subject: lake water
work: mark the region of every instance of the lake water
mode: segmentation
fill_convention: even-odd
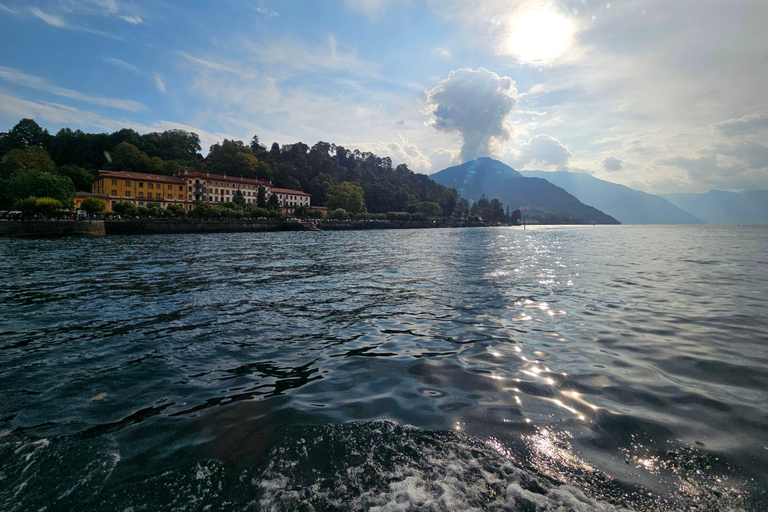
[[[108,511],[215,510],[368,510],[663,511],[768,510],[768,227],[698,227],[590,226],[236,234],[48,239],[0,239],[0,509],[6,511],[103,510]]]

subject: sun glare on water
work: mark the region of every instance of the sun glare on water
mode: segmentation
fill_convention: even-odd
[[[567,49],[571,41],[573,30],[573,26],[566,18],[552,11],[535,11],[523,14],[512,22],[511,35],[509,42],[511,52],[516,55],[524,62],[543,63],[556,59]]]

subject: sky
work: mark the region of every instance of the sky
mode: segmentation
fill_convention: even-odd
[[[588,172],[598,178],[652,193],[705,192],[711,190],[768,189],[768,3],[764,0],[471,0],[233,0],[172,2],[161,0],[0,0],[0,132],[12,128],[21,118],[32,118],[53,134],[64,127],[92,132],[111,132],[128,126],[142,133],[178,128],[199,134],[205,154],[209,146],[226,138],[248,141],[256,134],[262,143],[329,142],[391,158],[425,175],[479,156],[493,156],[519,170]]]

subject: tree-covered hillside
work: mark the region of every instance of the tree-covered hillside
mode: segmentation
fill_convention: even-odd
[[[271,179],[274,187],[301,190],[310,194],[312,205],[323,206],[344,182],[359,184],[363,191],[365,208],[371,213],[402,212],[409,208],[418,211],[438,211],[432,204],[437,204],[443,216],[466,215],[469,205],[461,202],[456,190],[437,184],[425,175],[413,173],[405,164],[393,166],[392,159],[320,141],[311,147],[301,142],[281,147],[275,142],[268,151],[255,136],[248,144],[235,140],[225,140],[210,146],[207,158],[202,158],[200,140],[197,134],[179,130],[142,134],[127,128],[111,133],[86,133],[65,128],[52,135],[31,119],[23,119],[8,132],[0,134],[0,181],[0,208],[10,208],[15,201],[26,198],[22,194],[37,196],[52,194],[65,205],[76,191],[89,191],[99,169],[169,175],[186,168],[190,168],[234,176]]]

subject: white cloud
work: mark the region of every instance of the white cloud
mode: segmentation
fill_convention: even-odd
[[[5,80],[22,86],[47,92],[55,95],[108,107],[136,112],[146,110],[146,106],[139,102],[131,100],[125,100],[92,96],[87,95],[78,91],[59,87],[51,84],[42,78],[26,74],[18,70],[0,65],[0,80]]]
[[[98,114],[57,103],[26,100],[0,91],[0,113],[12,119],[33,118],[44,125],[43,121],[64,127],[78,128],[88,130],[116,131],[125,128],[133,129],[141,133],[145,133],[173,129],[180,129],[196,133],[200,136],[201,144],[205,148],[226,138],[233,139],[233,135],[226,133],[219,133],[207,131],[197,127],[172,121],[158,120],[150,124],[137,123],[124,119],[116,119],[106,118]]]
[[[143,23],[143,22],[142,18],[138,16],[128,15],[124,15],[120,17],[127,22],[131,24],[137,25]]]
[[[275,11],[271,9],[263,7],[256,7],[255,10],[260,14],[269,17],[276,17],[280,15]]]
[[[360,12],[369,17],[370,19],[375,20],[382,16],[386,10],[389,4],[400,3],[410,3],[410,0],[344,0],[347,7],[353,11]]]
[[[358,57],[356,52],[339,48],[337,38],[331,34],[326,37],[326,45],[309,45],[297,37],[287,37],[261,42],[255,42],[251,40],[243,40],[242,45],[251,51],[258,59],[260,63],[274,66],[272,77],[277,73],[285,73],[295,71],[315,72],[322,71],[345,71],[354,75],[375,76],[377,66],[372,63],[363,61]]]
[[[430,153],[428,157],[430,162],[430,173],[438,172],[450,166],[459,164],[460,153],[459,151],[444,149],[436,149]]]
[[[119,67],[132,73],[138,75],[143,75],[142,69],[137,66],[126,62],[120,59],[109,57],[101,58],[103,62]]]
[[[161,74],[157,73],[154,77],[156,86],[159,91],[165,93],[166,91],[166,85]]]
[[[447,48],[441,47],[435,47],[432,52],[435,57],[442,59],[448,60],[452,58],[453,56],[451,52]]]
[[[742,116],[738,118],[733,118],[713,125],[714,128],[723,134],[729,136],[734,136],[754,133],[763,129],[768,128],[768,112],[760,111],[754,113]]]
[[[478,157],[501,154],[512,133],[511,125],[507,119],[517,102],[517,91],[515,81],[508,77],[498,75],[483,68],[477,70],[463,69],[451,71],[448,77],[426,92],[427,113],[431,114],[434,119],[433,125],[435,129],[448,133],[457,132],[461,135],[463,142],[461,153],[461,161],[468,161]]]
[[[550,135],[542,134],[533,137],[527,142],[521,145],[520,149],[511,151],[512,168],[521,169],[525,168],[528,164],[532,164],[542,166],[553,166],[557,168],[562,169],[568,166],[570,160],[573,156],[569,149],[558,140]]]
[[[42,20],[49,25],[60,28],[64,28],[69,25],[60,17],[54,15],[48,14],[33,6],[30,10],[31,14]]]
[[[684,170],[688,180],[689,188],[694,187],[703,192],[712,189],[763,189],[768,188],[768,147],[759,143],[748,141],[731,143],[722,143],[700,150],[697,156],[677,156],[657,160],[659,165],[673,167]]]

